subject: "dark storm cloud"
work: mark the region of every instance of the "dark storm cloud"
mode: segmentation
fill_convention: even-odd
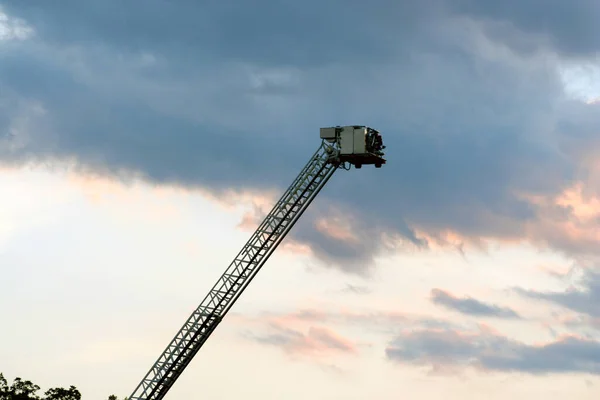
[[[578,288],[570,288],[566,291],[542,292],[531,290],[517,289],[517,292],[524,296],[554,303],[573,311],[588,315],[592,317],[600,317],[600,273],[589,270],[585,272]]]
[[[518,1],[436,0],[425,2],[402,2],[382,0],[365,3],[359,0],[334,1],[306,3],[282,0],[258,0],[249,5],[215,1],[167,0],[142,0],[124,2],[93,0],[84,3],[76,0],[65,0],[56,5],[44,0],[5,0],[1,3],[8,12],[30,21],[47,40],[59,43],[69,42],[94,43],[100,39],[126,51],[144,49],[151,47],[162,51],[204,54],[231,60],[286,63],[300,65],[374,57],[381,59],[390,56],[389,40],[396,41],[396,45],[402,47],[418,34],[427,34],[420,29],[423,19],[448,11],[456,15],[507,23],[522,32],[545,36],[549,45],[566,54],[592,55],[600,49],[600,34],[597,19],[600,14],[600,6],[596,0],[536,0],[525,2]],[[488,33],[515,46],[519,46],[526,38],[493,24]],[[397,33],[391,37],[385,38],[382,33]],[[352,44],[353,51],[348,51],[348,43]],[[405,35],[399,43],[400,34]]]
[[[443,366],[476,367],[484,370],[538,374],[580,372],[600,375],[600,342],[570,337],[543,345],[531,345],[490,333],[480,333],[472,334],[449,330],[420,330],[404,334],[396,338],[386,349],[387,358],[395,362],[436,367]]]
[[[458,298],[445,291],[438,289],[433,289],[431,293],[432,297],[432,302],[467,315],[478,316],[504,318],[513,319],[521,317],[511,308],[486,303],[473,298],[466,297],[464,298]]]
[[[26,98],[43,99],[49,115],[39,122],[54,131],[51,136],[38,131],[31,132],[31,139],[26,147],[2,155],[3,160],[11,159],[16,160],[32,157],[41,160],[52,158],[76,159],[86,168],[117,175],[133,173],[159,183],[174,183],[186,185],[206,185],[217,189],[237,185],[270,187],[274,184],[282,184],[285,178],[292,176],[299,165],[294,154],[286,154],[287,164],[280,152],[274,151],[264,158],[259,157],[271,148],[271,140],[267,137],[213,125],[176,117],[167,113],[161,113],[146,104],[96,92],[78,82],[70,73],[34,56],[20,54],[5,59],[0,65],[0,75],[7,78],[2,84]],[[295,161],[294,169],[288,166]]]
[[[55,4],[42,0],[23,2],[19,0],[2,1],[7,12],[29,21],[47,41],[58,44],[71,43],[91,44],[102,42],[123,51],[152,50],[185,58],[178,61],[180,67],[192,68],[196,64],[215,59],[230,61],[254,62],[260,64],[286,64],[311,66],[334,62],[359,62],[375,57],[380,61],[391,56],[389,45],[394,36],[382,41],[381,35],[392,27],[398,32],[411,36],[419,27],[414,21],[431,12],[431,7],[419,2],[397,2],[389,0],[380,1],[376,6],[357,0],[344,0],[309,3],[285,0],[257,0],[250,3],[234,3],[218,1],[166,0],[136,0],[124,2],[111,0],[93,0],[85,2],[70,0]]]
[[[506,24],[490,26],[488,32],[491,36],[515,48],[522,50],[539,50],[536,45],[547,45],[568,56],[594,56],[600,49],[600,26],[597,21],[600,16],[600,3],[595,0],[574,0],[570,1],[554,0],[532,0],[524,2],[519,0],[497,1],[463,0],[454,0],[446,2],[456,13],[471,16],[475,18],[484,18]],[[511,29],[515,27],[518,31],[534,35],[529,41]],[[524,48],[524,44],[530,48]]]
[[[479,47],[477,35],[468,34],[445,14],[440,2],[321,2],[261,1],[235,6],[215,1],[70,1],[57,3],[44,1],[2,1],[4,12],[25,19],[37,31],[33,39],[3,51],[0,66],[0,98],[15,92],[21,115],[0,107],[0,126],[16,135],[0,134],[0,162],[18,164],[29,161],[77,160],[79,168],[124,177],[134,174],[153,182],[205,187],[209,189],[286,187],[316,148],[319,126],[361,123],[372,125],[383,132],[389,163],[382,170],[339,171],[317,201],[357,217],[351,226],[359,241],[352,243],[341,241],[314,229],[314,223],[328,214],[313,207],[292,235],[295,240],[309,244],[321,259],[348,271],[364,272],[383,245],[382,231],[422,247],[428,245],[415,228],[433,235],[448,228],[468,237],[515,237],[523,234],[523,225],[539,218],[538,209],[518,194],[555,194],[569,184],[577,171],[577,159],[563,152],[562,143],[579,131],[580,112],[562,115],[553,100],[562,94],[557,74],[546,62],[529,62]],[[46,112],[27,114],[29,101],[38,101]],[[476,14],[474,6],[452,12]],[[586,124],[597,127],[598,117],[591,116]]]

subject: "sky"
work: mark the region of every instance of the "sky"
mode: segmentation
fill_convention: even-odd
[[[171,390],[167,398],[260,399],[429,399],[596,398],[600,385],[600,33],[600,4],[595,0],[531,0],[323,1],[257,0],[250,2],[172,0],[0,1],[0,304],[4,305],[0,344],[0,371],[10,380],[19,375],[44,387],[76,385],[87,400],[129,395],[320,143],[319,127],[362,124],[378,129],[383,135],[388,163],[383,167],[337,172]]]

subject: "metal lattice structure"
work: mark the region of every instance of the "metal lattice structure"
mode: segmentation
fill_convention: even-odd
[[[207,295],[178,332],[130,396],[129,400],[157,400],[163,398],[251,281],[337,169],[348,161],[340,152],[340,140],[322,140],[321,144],[310,160],[282,196]],[[386,161],[376,155],[374,163],[378,166]]]
[[[324,142],[311,159],[263,221],[227,269],[173,339],[129,398],[133,400],[162,399],[247,286],[333,174],[339,164],[335,162],[334,148]]]

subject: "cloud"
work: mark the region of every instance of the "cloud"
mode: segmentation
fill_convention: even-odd
[[[373,290],[366,286],[353,285],[351,284],[346,284],[346,287],[341,291],[345,293],[363,295],[371,293],[372,291]]]
[[[46,2],[3,1],[5,15],[22,20],[37,33],[6,49],[0,69],[0,155],[3,164],[68,163],[77,169],[125,179],[135,176],[158,184],[202,188],[225,200],[232,189],[254,192],[284,190],[318,145],[317,128],[333,124],[369,123],[383,132],[390,162],[382,170],[339,171],[290,238],[300,247],[307,246],[326,265],[359,274],[368,272],[378,254],[400,250],[405,246],[425,248],[449,232],[467,244],[489,240],[526,240],[572,253],[581,250],[572,234],[569,210],[550,203],[568,188],[590,179],[600,116],[597,105],[566,99],[559,67],[568,48],[582,57],[596,45],[586,30],[568,32],[568,25],[585,27],[591,14],[578,2],[564,23],[547,10],[549,24],[527,24],[527,7],[509,8],[466,1],[453,4],[445,1],[400,3],[381,0],[385,7],[374,7],[361,1],[296,3],[263,1],[232,8],[219,3],[102,0],[85,3],[70,1],[57,6]],[[577,233],[586,232],[586,252],[598,243],[589,225],[579,225]],[[514,48],[524,34],[537,52],[527,53]],[[334,20],[362,20],[351,29],[339,29]],[[251,212],[241,225],[256,223]],[[499,27],[499,21],[505,21],[514,28]]]
[[[322,327],[314,326],[309,327],[306,333],[274,324],[269,327],[269,332],[262,334],[246,334],[247,338],[258,342],[262,344],[276,346],[293,355],[297,355],[313,357],[320,357],[338,353],[343,354],[352,354],[357,352],[356,346],[351,341],[330,329]]]
[[[557,323],[562,325],[567,329],[582,335],[588,338],[598,338],[600,333],[600,317],[594,317],[587,314],[578,314],[574,315],[572,314],[562,315],[558,314],[558,318],[550,324],[547,325],[549,331],[552,331],[556,327]]]
[[[252,337],[257,340],[261,338],[271,344],[287,345],[292,337],[302,337],[306,336],[295,333],[308,331],[313,327],[325,327],[334,331],[348,328],[353,329],[357,328],[366,333],[373,333],[388,336],[395,333],[400,329],[407,329],[411,327],[419,327],[425,329],[465,329],[465,324],[452,322],[446,319],[438,319],[425,315],[417,315],[395,311],[381,310],[349,310],[345,309],[324,311],[320,309],[310,308],[304,308],[291,312],[270,312],[257,315],[243,315],[236,313],[231,315],[232,320],[243,324],[245,328],[250,327],[253,332],[266,330],[267,334]]]
[[[515,372],[535,374],[560,373],[569,373],[576,372],[600,375],[600,342],[571,336],[562,338],[556,341],[537,345],[523,343],[488,331],[474,332],[464,332],[452,330],[414,330],[399,335],[386,349],[387,358],[395,362],[407,364],[432,367],[438,369],[448,366],[465,368],[469,367],[489,371]]]
[[[373,339],[373,335],[386,340],[400,330],[415,327],[426,329],[466,329],[464,325],[456,324],[446,320],[432,318],[425,316],[382,310],[323,310],[323,308],[304,308],[295,311],[287,312],[265,312],[254,315],[234,313],[228,317],[237,329],[241,338],[266,346],[277,348],[296,360],[303,360],[325,366],[335,358],[360,355],[362,350],[374,347],[380,339]]]
[[[389,57],[389,43],[382,40],[381,34],[391,27],[413,37],[418,27],[412,20],[434,13],[430,6],[418,4],[399,4],[385,0],[385,11],[356,0],[323,3],[313,2],[309,8],[305,4],[260,0],[248,5],[233,7],[218,3],[204,4],[188,1],[171,2],[157,1],[132,1],[127,3],[93,0],[86,8],[76,1],[71,0],[52,8],[41,2],[27,8],[17,1],[10,0],[2,2],[7,12],[19,16],[33,24],[46,39],[53,43],[74,42],[95,43],[101,41],[125,53],[151,48],[173,57],[206,55],[210,58],[235,62],[248,60],[260,65],[277,64],[311,66],[334,62],[357,62],[357,57],[348,48],[348,40],[363,59]],[[330,22],[333,15],[346,20],[361,14],[367,21],[377,19],[379,24],[361,24],[357,29],[343,30],[335,29]],[[194,62],[179,66],[189,71]]]
[[[455,12],[477,19],[483,19],[493,21],[488,28],[488,32],[496,39],[514,48],[524,51],[538,51],[544,47],[550,47],[563,54],[572,57],[585,57],[594,56],[600,49],[600,29],[596,22],[596,17],[600,11],[600,7],[595,0],[575,0],[567,3],[559,0],[535,0],[524,3],[465,0],[446,2]]]
[[[19,18],[15,18],[11,17],[4,13],[2,8],[0,4],[0,45],[2,41],[19,40],[24,40],[30,37],[34,34],[34,30],[23,20]]]
[[[572,285],[565,291],[542,291],[528,290],[518,287],[517,292],[523,296],[553,303],[570,310],[596,318],[600,318],[600,273],[593,270],[586,270],[578,285]]]
[[[291,240],[309,247],[312,254],[322,261],[323,265],[335,267],[347,272],[363,276],[371,272],[376,249],[380,249],[386,246],[385,232],[389,230],[371,224],[365,216],[367,211],[345,205],[337,201],[321,201],[320,209],[312,209],[298,225],[297,229],[291,233]],[[426,244],[409,226],[399,220],[392,229],[399,233],[394,235],[404,247],[412,247],[423,248]],[[397,239],[389,244],[389,250],[399,245]],[[372,221],[378,218],[374,215]]]
[[[492,304],[488,304],[473,298],[468,297],[460,298],[456,297],[449,293],[440,289],[433,289],[431,292],[432,301],[433,303],[467,315],[476,316],[516,319],[521,318],[513,309]]]
[[[245,338],[267,345],[279,347],[290,355],[321,356],[358,352],[362,346],[371,347],[373,343],[337,333],[343,331],[352,332],[352,328],[358,328],[364,333],[360,336],[375,334],[388,342],[384,355],[391,361],[411,365],[428,367],[439,372],[456,372],[466,368],[500,372],[521,372],[533,374],[581,372],[580,373],[600,374],[600,343],[592,337],[569,335],[556,336],[549,342],[528,343],[507,337],[485,324],[460,324],[447,320],[396,312],[351,310],[327,311],[311,309],[302,309],[291,313],[264,313],[258,316],[232,315],[232,321],[243,321]],[[314,327],[324,327],[323,331],[310,331]]]

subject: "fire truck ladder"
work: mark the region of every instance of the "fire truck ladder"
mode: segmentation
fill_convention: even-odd
[[[334,147],[323,142],[320,147],[276,204],[199,306],[188,319],[131,395],[130,400],[154,400],[162,399],[214,330],[261,268],[336,170],[339,165],[335,160]]]
[[[214,286],[178,332],[130,396],[129,400],[158,400],[163,398],[245,289],[334,173],[340,167],[350,169],[346,165],[349,159],[340,153],[340,140],[322,140],[321,144],[310,160],[285,192]],[[378,166],[386,161],[376,156],[373,162]]]

